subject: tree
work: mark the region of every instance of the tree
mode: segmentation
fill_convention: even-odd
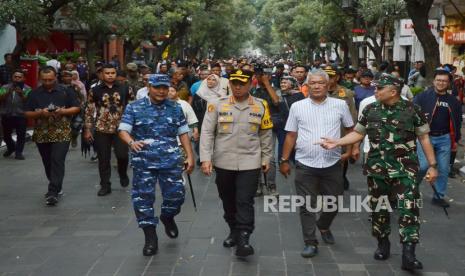
[[[429,27],[428,16],[434,0],[405,0],[406,4],[407,11],[409,16],[412,20],[414,27],[415,33],[421,43],[424,50],[426,71],[427,76],[425,77],[429,80],[432,80],[434,71],[440,64],[440,57],[439,46],[435,37],[432,33]]]
[[[388,39],[387,34],[394,34],[394,22],[397,20],[405,17],[405,4],[403,0],[385,0],[381,1],[363,0],[358,0],[358,13],[362,16],[366,30],[365,38],[367,45],[373,53],[378,64],[382,63],[383,57],[383,52],[385,44]]]
[[[0,3],[0,26],[2,25],[9,24],[16,28],[19,38],[16,46],[13,52],[13,55],[18,58],[21,53],[25,51],[25,48],[28,41],[33,38],[37,38],[46,37],[52,28],[55,20],[55,13],[64,6],[73,1],[69,0],[44,0],[40,1],[34,0],[2,0]]]

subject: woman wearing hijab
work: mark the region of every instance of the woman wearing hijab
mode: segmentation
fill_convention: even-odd
[[[220,77],[215,74],[211,74],[202,82],[197,93],[198,96],[204,100],[208,102],[210,102],[226,96],[228,95],[228,86],[221,81]]]
[[[87,93],[86,88],[84,84],[80,79],[78,71],[74,70],[73,72],[72,70],[72,84],[73,84],[79,87],[81,94],[83,98],[83,99],[87,99]]]
[[[230,91],[229,86],[227,83],[222,82],[220,77],[215,74],[212,74],[202,81],[199,88],[193,98],[192,106],[197,117],[199,122],[198,127],[199,134],[201,130],[201,126],[206,110],[207,106],[207,102],[215,101],[222,97],[228,96]],[[197,156],[199,156],[199,144],[197,141],[194,148],[197,153]],[[197,163],[200,167],[200,161],[198,158]]]

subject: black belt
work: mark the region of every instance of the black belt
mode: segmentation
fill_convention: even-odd
[[[429,135],[432,136],[440,136],[445,135],[450,133],[450,131],[449,130],[445,130],[443,131],[430,131]]]

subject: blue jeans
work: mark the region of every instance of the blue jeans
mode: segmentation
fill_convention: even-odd
[[[446,134],[441,136],[430,136],[430,140],[434,150],[436,161],[437,161],[438,175],[436,182],[434,184],[439,195],[442,199],[445,196],[447,188],[448,177],[450,165],[451,144],[450,135]],[[420,143],[417,141],[417,152],[419,161],[420,169],[418,176],[418,184],[423,179],[429,166],[428,162],[422,148]],[[433,196],[436,198],[436,195]]]

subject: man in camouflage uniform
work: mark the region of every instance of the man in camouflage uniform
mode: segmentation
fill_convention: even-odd
[[[144,85],[140,73],[139,75],[139,70],[137,64],[133,63],[129,63],[126,65],[127,77],[127,84],[131,87],[135,94],[139,89],[140,89],[144,87]]]
[[[340,77],[340,75],[336,67],[328,66],[323,69],[329,75],[329,81],[328,96],[334,98],[344,100],[347,104],[353,120],[353,122],[357,122],[357,111],[355,107],[354,94],[351,90],[347,89],[342,86],[338,84]],[[348,160],[351,154],[352,149],[352,145],[347,145],[343,150],[343,154],[341,155],[341,159],[343,167],[344,189],[348,190],[350,184],[348,179],[346,175],[348,170],[349,161]],[[348,132],[341,128],[341,133],[345,134]]]
[[[182,177],[184,160],[177,142],[178,135],[187,157],[186,166],[187,173],[191,173],[194,167],[194,162],[192,150],[188,134],[189,128],[180,105],[167,99],[170,82],[169,77],[163,74],[150,75],[149,82],[149,98],[145,97],[132,103],[127,106],[118,129],[120,138],[131,147],[131,165],[133,169],[133,177],[132,200],[139,226],[143,229],[145,236],[145,245],[143,249],[143,255],[148,256],[156,254],[158,247],[158,240],[155,227],[158,223],[158,218],[154,216],[155,184],[159,182],[163,199],[160,218],[165,227],[166,234],[171,238],[177,238],[178,230],[173,217],[179,213],[184,200],[185,192]]]
[[[353,132],[340,139],[332,139],[326,138],[320,143],[322,147],[329,149],[361,141],[367,134],[370,141],[370,150],[365,169],[368,175],[368,184],[371,209],[375,210],[382,197],[397,196],[399,213],[399,228],[400,240],[403,245],[402,268],[406,270],[422,269],[422,263],[415,258],[415,245],[419,240],[419,211],[418,206],[420,195],[416,178],[419,169],[418,158],[416,152],[416,138],[420,142],[430,165],[427,180],[432,184],[437,176],[436,163],[432,146],[429,139],[429,127],[425,117],[418,107],[407,101],[401,99],[400,94],[403,84],[399,79],[384,73],[376,83],[377,102],[371,104],[365,108],[360,119]],[[378,212],[374,211],[372,215],[372,233],[378,240],[378,247],[373,257],[378,260],[386,260],[390,254],[390,243],[388,237],[390,233],[390,217],[388,204],[383,204]]]

